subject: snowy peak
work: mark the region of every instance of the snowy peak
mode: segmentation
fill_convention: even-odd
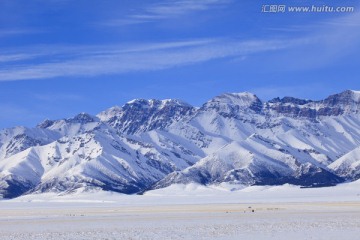
[[[347,90],[343,92],[336,94],[330,96],[324,100],[323,101],[324,103],[329,105],[331,106],[335,106],[340,104],[343,105],[350,105],[355,103],[356,104],[360,103],[360,91]]]
[[[30,147],[39,145],[43,145],[55,140],[59,137],[59,134],[48,130],[44,129],[35,128],[31,129],[23,127],[16,127],[12,128],[6,129],[0,131],[0,161],[4,158],[8,157],[24,150]]]
[[[55,121],[47,119],[44,120],[35,127],[45,129],[51,126],[55,123]]]
[[[49,131],[60,136],[74,136],[86,132],[92,131],[96,129],[101,125],[103,125],[99,118],[86,113],[81,113],[71,118],[56,120],[45,120],[37,125],[35,129],[40,129]]]
[[[246,92],[241,92],[243,93],[226,93],[216,97],[210,100],[208,103],[221,103],[235,105],[246,107],[250,107],[254,102],[261,102],[259,98],[254,94]]]
[[[98,118],[89,114],[82,112],[84,113],[81,113],[72,118],[66,119],[65,121],[69,123],[77,123],[84,124],[94,122],[98,122],[99,120]]]
[[[162,129],[181,119],[190,116],[194,109],[195,108],[190,105],[181,101],[172,99],[158,100],[152,99],[148,100],[142,99],[136,99],[127,103],[120,108],[118,107],[109,109],[99,114],[98,117],[103,121],[112,127],[125,134],[133,134],[158,129]]]
[[[294,118],[299,118],[318,119],[319,117],[332,116],[336,116],[348,114],[356,114],[360,112],[360,92],[358,91],[347,90],[341,93],[335,94],[330,96],[323,100],[318,101],[306,100],[299,99],[290,97],[279,98],[275,98],[266,103],[269,109],[270,109],[275,113]]]
[[[205,103],[200,109],[178,100],[135,99],[119,107],[114,107],[99,113],[96,117],[85,113],[81,113],[71,118],[56,120],[45,120],[34,128],[16,127],[0,131],[0,196],[16,196],[27,191],[53,191],[66,192],[81,187],[97,187],[108,190],[129,193],[144,191],[152,186],[163,187],[171,184],[197,182],[203,184],[229,182],[249,185],[254,184],[264,185],[289,183],[307,186],[323,186],[336,184],[344,180],[357,180],[360,176],[359,152],[360,142],[360,92],[348,90],[319,101],[305,100],[291,97],[277,98],[263,103],[256,95],[249,93],[229,93],[218,96]]]
[[[360,91],[347,90],[346,91],[336,94],[332,95],[321,101],[317,102],[317,105],[320,106],[319,112],[322,113],[327,116],[335,116],[347,114],[358,114],[360,111]]]
[[[166,99],[162,100],[152,99],[147,100],[145,99],[135,99],[126,103],[123,107],[124,108],[131,106],[131,107],[146,108],[152,108],[161,109],[166,107],[175,106],[182,106],[191,107],[191,105],[176,99]]]
[[[100,112],[97,116],[100,120],[104,122],[108,121],[112,118],[118,116],[122,113],[122,108],[118,106],[114,106],[116,107],[112,107],[104,111]]]
[[[170,108],[193,108],[192,106],[186,103],[179,100],[173,99],[168,99],[160,100],[152,99],[148,100],[144,99],[135,99],[128,102],[121,107],[116,106],[108,109],[98,114],[97,116],[100,120],[105,122],[110,120],[110,119],[114,117],[118,117],[124,114],[125,111],[138,111],[143,112],[154,111],[158,111],[165,108],[169,109]]]
[[[101,120],[99,118],[83,112],[83,113],[78,114],[75,116],[74,117],[61,120],[51,120],[47,119],[40,123],[36,126],[37,128],[46,129],[51,129],[58,125],[64,125],[79,124],[83,125],[84,124],[98,122]]]
[[[251,93],[245,92],[241,93],[226,93],[216,97],[210,100],[202,106],[202,110],[212,109],[221,112],[226,112],[231,111],[235,109],[235,111],[244,110],[249,110],[249,109],[258,113],[260,113],[262,108],[263,103],[261,101],[256,95]]]
[[[305,99],[300,99],[292,97],[287,96],[283,98],[280,99],[279,97],[273,99],[268,102],[271,103],[300,105],[304,105],[308,104],[310,106],[315,104],[315,103],[319,104],[323,104],[329,106],[335,106],[340,104],[343,105],[350,105],[355,103],[360,103],[360,91],[348,90],[345,91],[340,93],[339,93],[331,95],[323,100],[318,101],[314,101]]]
[[[348,90],[352,92],[352,97],[354,101],[359,103],[360,101],[360,91],[350,90]]]

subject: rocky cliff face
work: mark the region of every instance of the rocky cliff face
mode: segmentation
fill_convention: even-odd
[[[355,113],[359,113],[360,108],[359,107],[360,100],[359,99],[360,93],[356,91],[347,90],[347,91],[337,94],[332,95],[325,99],[320,101],[315,101],[298,99],[290,97],[286,97],[282,99],[276,98],[268,102],[268,107],[278,113],[286,116],[297,117],[303,117],[311,119],[314,119],[325,116],[337,116],[345,114]]]
[[[127,103],[121,108],[118,107],[112,108],[103,112],[98,115],[101,120],[124,134],[133,134],[141,132],[150,131],[156,129],[164,129],[172,123],[192,114],[194,108],[187,104],[177,100],[154,100],[136,99]]]

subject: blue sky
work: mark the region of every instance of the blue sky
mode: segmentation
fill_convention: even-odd
[[[348,89],[360,89],[360,7],[358,1],[348,0],[291,0],[287,1],[271,0],[174,0],[170,1],[98,0],[35,0],[31,1],[17,0],[0,0],[0,128],[18,125],[33,126],[44,119],[57,119],[72,116],[80,112],[95,114],[111,106],[122,105],[133,98],[178,98],[197,106],[217,95],[227,92],[253,92],[266,101],[275,97],[292,96],[301,98],[318,99]],[[289,6],[353,6],[356,10],[352,13],[261,13],[262,6],[267,4],[279,4]]]

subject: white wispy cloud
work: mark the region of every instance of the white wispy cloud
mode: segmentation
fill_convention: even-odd
[[[276,67],[280,68],[281,67],[282,71],[300,71],[312,69],[317,69],[336,65],[344,60],[349,56],[354,56],[356,52],[360,52],[360,12],[353,13],[347,13],[347,15],[331,17],[318,21],[314,21],[308,24],[300,25],[292,25],[281,28],[273,28],[268,30],[290,33],[286,35],[300,35],[307,36],[308,39],[312,39],[312,44],[305,45],[288,52],[276,61],[271,60],[269,61],[277,63]]]
[[[41,33],[42,31],[35,29],[1,29],[0,32],[0,38],[5,37],[7,37],[15,35],[21,35],[30,34]]]
[[[39,55],[35,54],[30,54],[32,53],[23,54],[25,53],[21,53],[17,54],[1,54],[0,57],[0,63],[13,62],[17,61],[30,59],[35,58]]]
[[[42,56],[39,63],[34,63],[34,61],[19,61],[14,63],[4,64],[0,68],[0,81],[8,81],[32,79],[40,79],[69,76],[93,76],[109,74],[115,74],[138,71],[152,71],[192,64],[196,64],[218,59],[229,58],[236,58],[249,55],[260,52],[273,51],[289,48],[301,44],[306,44],[308,40],[304,39],[294,40],[259,40],[243,41],[223,39],[202,39],[186,41],[157,43],[147,44],[131,44],[127,46],[98,47],[94,46],[77,48],[71,46],[69,49],[63,48],[58,48],[63,50],[62,55],[58,50],[53,55],[51,49],[47,51],[50,53],[47,57]],[[18,53],[25,55],[28,53]],[[45,48],[42,52],[46,52]]]
[[[173,1],[162,3],[152,6],[147,9],[147,12],[154,16],[158,18],[171,17],[171,16],[185,14],[190,12],[206,10],[215,6],[216,7],[226,4],[230,3],[230,1],[228,0],[204,0],[200,1],[196,0],[181,0],[177,1]]]
[[[132,14],[118,19],[112,19],[104,23],[104,25],[113,26],[124,25],[137,24],[142,23],[151,22],[168,18],[172,18],[183,15],[191,13],[200,11],[204,11],[216,7],[222,7],[227,5],[233,1],[231,0],[175,0],[167,1],[154,4],[151,5],[139,10],[136,14]]]

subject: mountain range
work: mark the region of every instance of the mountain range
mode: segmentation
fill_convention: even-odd
[[[278,185],[287,183],[310,187],[332,186],[345,181],[353,181],[360,178],[360,91],[347,90],[318,101],[298,99],[293,97],[275,98],[269,101],[263,101],[251,93],[228,93],[212,98],[200,107],[195,107],[181,101],[172,99],[160,100],[135,99],[120,107],[113,107],[102,112],[95,116],[85,113],[80,113],[72,118],[56,120],[45,120],[33,128],[19,127],[0,130],[0,198],[12,198],[31,193],[54,192],[61,194],[67,194],[80,189],[85,190],[100,189],[128,194],[139,193],[176,184],[197,183],[207,185],[225,182],[244,185]]]

